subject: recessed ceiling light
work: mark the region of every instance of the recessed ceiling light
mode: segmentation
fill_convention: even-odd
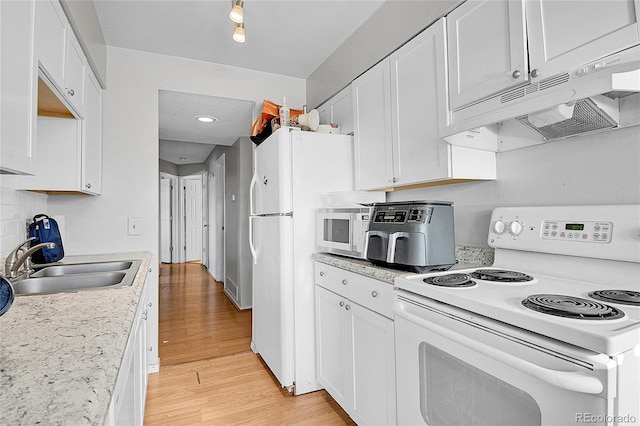
[[[210,116],[197,116],[195,117],[198,121],[206,123],[211,123],[217,121],[217,118]]]

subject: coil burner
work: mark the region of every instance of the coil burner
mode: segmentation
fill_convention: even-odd
[[[528,297],[521,302],[526,308],[546,314],[568,318],[590,320],[611,320],[621,318],[625,316],[624,312],[613,307],[599,302],[572,296],[552,294],[536,294]]]
[[[459,273],[458,273],[429,277],[422,280],[427,284],[434,285],[443,287],[458,288],[467,288],[476,286],[477,284],[475,281],[471,280],[469,274]]]
[[[600,290],[592,292],[588,294],[591,298],[607,302],[627,305],[634,306],[640,306],[640,292],[635,291],[625,290],[611,289],[613,290]]]
[[[477,279],[488,281],[507,283],[507,282],[518,283],[532,281],[534,278],[526,274],[520,272],[507,270],[497,269],[479,269],[472,273],[471,272],[471,277]]]

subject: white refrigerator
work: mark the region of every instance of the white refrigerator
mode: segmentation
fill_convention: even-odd
[[[321,389],[316,379],[314,277],[312,255],[315,251],[316,209],[321,206],[322,193],[354,190],[352,136],[311,133],[283,126],[254,149],[254,174],[251,182],[250,229],[249,237],[253,261],[252,351],[260,355],[282,386],[297,395]]]

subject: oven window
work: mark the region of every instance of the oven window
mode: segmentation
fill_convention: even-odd
[[[423,419],[429,425],[541,425],[541,411],[535,400],[527,393],[467,363],[462,361],[435,347],[424,342],[419,345],[420,381],[420,408]]]
[[[350,221],[347,219],[324,219],[324,240],[329,242],[342,243],[349,244],[349,240],[350,234],[349,225]]]

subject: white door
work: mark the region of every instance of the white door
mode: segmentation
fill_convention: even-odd
[[[294,385],[294,325],[293,262],[293,220],[291,216],[274,216],[251,217],[252,235],[257,259],[253,267],[252,344],[253,351],[259,353],[283,387]]]
[[[288,129],[280,129],[270,137],[255,148],[255,160],[251,196],[255,196],[255,202],[253,214],[262,214],[285,213],[292,211],[292,158],[290,137]]]
[[[185,232],[184,234],[185,262],[198,261],[202,261],[202,235],[203,229],[202,206],[202,176],[192,176],[183,178],[184,202],[184,226]]]
[[[451,110],[455,110],[463,106],[509,88],[523,84],[529,80],[526,32],[524,17],[524,0],[511,1],[481,0],[469,0],[447,15],[449,82]]]
[[[172,263],[172,237],[171,233],[172,213],[171,209],[172,191],[171,180],[168,178],[161,177],[160,184],[160,241],[161,263]]]

